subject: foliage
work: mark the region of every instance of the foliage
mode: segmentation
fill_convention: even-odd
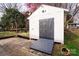
[[[3,14],[3,16],[1,18],[1,23],[3,28],[8,29],[6,30],[13,28],[11,27],[16,28],[16,25],[17,27],[17,28],[21,28],[25,27],[25,21],[24,23],[25,16],[16,9],[12,8],[8,8],[10,9],[6,8],[5,10],[5,14]],[[17,22],[17,25],[16,24]]]

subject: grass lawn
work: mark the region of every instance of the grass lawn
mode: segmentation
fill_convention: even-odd
[[[29,32],[21,32],[17,34],[22,36],[26,37],[29,37]]]
[[[3,31],[5,32],[0,32],[0,37],[12,36],[18,34],[16,32],[12,31]],[[25,37],[29,37],[29,32],[19,32],[18,35],[25,36]]]
[[[78,56],[79,56],[79,35],[76,34],[71,32],[72,31],[67,31],[64,36],[65,42],[65,48],[66,46],[69,50],[70,48],[71,55]]]
[[[0,37],[12,36],[17,34],[16,33],[16,32],[4,31],[5,32],[0,32]]]

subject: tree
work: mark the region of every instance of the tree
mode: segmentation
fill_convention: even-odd
[[[1,17],[1,20],[3,27],[7,29],[7,30],[12,28],[12,27],[16,28],[16,33],[18,28],[22,28],[25,27],[25,21],[24,23],[25,16],[21,13],[17,10],[19,9],[10,8],[6,8],[5,10],[5,14],[4,12],[2,19]]]
[[[24,15],[25,17],[25,26],[27,32],[29,29],[29,20],[27,19],[32,13],[28,11],[27,12],[26,11]]]
[[[75,19],[73,18],[78,14],[79,10],[79,4],[77,3],[72,3],[67,5],[69,8],[68,7],[69,13],[71,16],[65,23],[65,26],[64,27],[66,28],[69,22]]]

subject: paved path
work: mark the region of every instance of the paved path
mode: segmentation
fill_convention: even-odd
[[[30,49],[30,47],[32,40],[22,39],[24,38],[20,38],[16,37],[18,38],[12,38],[4,39],[0,40],[0,55],[3,56],[47,56],[49,55],[38,51],[36,51],[32,49]]]

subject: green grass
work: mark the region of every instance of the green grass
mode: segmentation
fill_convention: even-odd
[[[0,37],[4,37],[16,35],[17,34],[22,36],[29,37],[29,32],[21,32],[17,33],[13,31],[3,31],[5,32],[0,32]]]
[[[19,33],[19,35],[27,37],[29,37],[29,32],[23,32]]]
[[[0,37],[12,36],[17,34],[16,33],[16,32],[4,31],[5,32],[0,32]]]
[[[65,38],[65,48],[66,46],[69,50],[70,48],[71,55],[78,56],[79,56],[79,35],[77,35],[71,32],[72,31],[67,31],[69,32],[65,33],[64,40]]]

